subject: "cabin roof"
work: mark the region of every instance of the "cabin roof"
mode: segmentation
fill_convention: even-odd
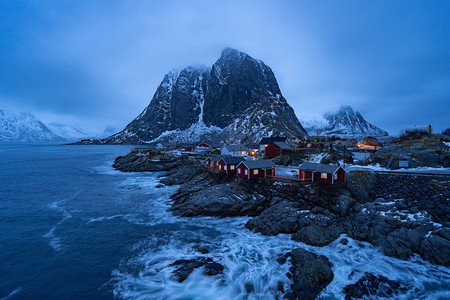
[[[270,144],[274,142],[284,142],[286,141],[286,137],[265,137],[260,140],[259,145],[264,144]]]
[[[303,170],[309,172],[317,172],[324,173],[333,174],[341,167],[336,165],[329,165],[317,163],[305,162],[299,166],[299,170]]]
[[[246,146],[250,149],[255,150],[259,150],[259,144],[247,144]]]
[[[279,148],[284,149],[290,149],[291,147],[287,144],[284,142],[273,142],[273,144],[277,145]]]
[[[234,144],[230,145],[228,144],[223,146],[225,147],[230,151],[247,151],[249,150],[246,146],[238,144]]]
[[[227,164],[237,164],[241,162],[246,160],[242,157],[234,156],[224,156],[220,158]]]
[[[218,161],[224,156],[218,155],[212,155],[211,157],[210,155],[207,159],[209,158],[213,161]]]
[[[249,169],[259,169],[257,168],[264,169],[271,169],[271,168],[276,166],[274,162],[272,160],[266,159],[262,159],[260,160],[251,160],[243,161],[242,163],[246,165]]]

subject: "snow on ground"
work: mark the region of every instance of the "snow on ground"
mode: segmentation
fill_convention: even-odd
[[[307,161],[314,163],[320,163],[320,162],[327,154],[327,152],[321,152],[323,153],[315,154],[311,155]]]
[[[295,167],[277,166],[276,171],[276,176],[296,176],[296,173],[298,168],[296,167]]]
[[[409,168],[405,168],[393,170],[382,167],[377,163],[376,165],[359,166],[357,165],[347,165],[345,169],[347,170],[345,171],[361,170],[372,171],[379,171],[400,172],[429,172],[438,171],[438,173],[441,173],[450,174],[450,168],[438,167],[425,167]]]

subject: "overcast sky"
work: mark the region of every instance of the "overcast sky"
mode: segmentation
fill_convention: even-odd
[[[361,112],[368,121],[396,135],[404,126],[432,124],[438,132],[450,126],[450,1],[175,1],[14,1],[0,0],[0,108],[33,113],[46,122],[54,121],[77,124],[94,132],[109,126],[121,129],[134,118],[147,106],[163,77],[169,70],[194,64],[211,65],[217,60],[223,47],[233,47],[265,62],[274,72],[283,94],[300,119],[333,111],[346,103]]]

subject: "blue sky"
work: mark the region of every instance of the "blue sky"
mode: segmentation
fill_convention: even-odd
[[[141,1],[0,1],[0,108],[32,112],[45,121],[56,121],[77,124],[92,131],[101,131],[109,125],[120,130],[146,107],[164,76],[169,70],[194,64],[212,65],[224,47],[233,47],[263,61],[273,69],[283,94],[301,119],[333,111],[346,103],[361,112],[367,120],[395,135],[405,126],[431,124],[439,131],[449,127],[450,97],[450,1],[225,1]]]

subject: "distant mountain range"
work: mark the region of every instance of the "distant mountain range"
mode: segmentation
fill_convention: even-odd
[[[387,132],[369,123],[349,106],[342,106],[338,112],[324,115],[322,119],[302,122],[304,126],[298,120],[292,108],[283,97],[274,74],[270,68],[261,61],[235,49],[227,48],[222,51],[221,57],[210,67],[189,67],[167,73],[155,93],[150,103],[143,112],[118,133],[112,128],[107,128],[102,136],[110,137],[83,143],[116,144],[142,144],[163,142],[176,143],[215,142],[235,142],[254,143],[267,136],[281,136],[291,138],[305,137],[309,135],[334,135],[343,137],[388,136]],[[59,123],[44,124],[31,114],[25,113],[14,114],[0,109],[0,142],[39,142],[70,141],[97,138],[76,127]]]
[[[271,69],[261,61],[255,59],[244,53],[234,49],[227,48],[222,51],[221,57],[210,67],[188,67],[178,71],[172,71],[165,75],[147,108],[120,132],[100,141],[100,143],[116,143],[139,144],[157,142],[166,142],[179,143],[205,141],[214,142],[226,141],[237,142],[254,142],[265,136],[280,135],[288,137],[303,137],[308,135],[297,118],[292,108],[282,95],[275,77]]]
[[[102,134],[89,134],[78,128],[76,126],[53,122],[45,124],[31,113],[20,112],[19,114],[4,110],[0,110],[0,143],[34,143],[57,142],[71,142],[78,141],[82,139],[93,139],[108,136],[117,131],[117,130],[111,127],[107,127]]]
[[[47,124],[48,128],[54,133],[68,141],[76,141],[81,139],[92,138],[92,136],[88,135],[89,134],[83,132],[82,130],[70,125],[54,122]]]
[[[366,121],[358,111],[354,111],[350,106],[343,106],[335,113],[330,113],[324,114],[322,119],[315,119],[307,121],[302,121],[302,123],[309,135],[339,136],[341,137],[358,138],[368,136],[380,137],[389,135],[388,133]]]
[[[63,138],[55,134],[43,123],[33,115],[29,113],[14,113],[4,110],[0,110],[0,142],[5,143],[28,143],[51,142],[61,142],[65,140]]]

